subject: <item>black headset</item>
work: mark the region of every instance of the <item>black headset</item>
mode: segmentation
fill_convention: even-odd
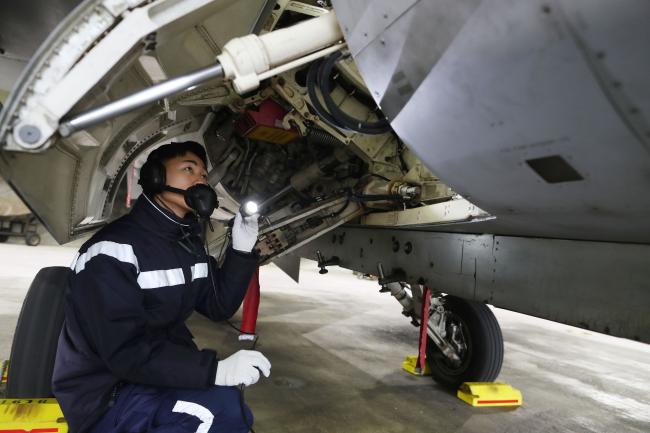
[[[162,162],[156,158],[147,160],[140,170],[140,177],[138,183],[142,186],[144,193],[151,196],[166,191],[174,192],[183,195],[186,204],[196,212],[201,218],[208,218],[213,211],[220,206],[216,193],[211,186],[203,184],[195,185],[185,190],[172,187],[166,184],[166,168]],[[212,227],[208,219],[208,224]]]
[[[148,159],[140,169],[140,174],[139,183],[142,187],[144,192],[149,195],[157,194],[163,191],[166,185],[166,169],[163,163],[159,160],[154,158],[155,159]]]

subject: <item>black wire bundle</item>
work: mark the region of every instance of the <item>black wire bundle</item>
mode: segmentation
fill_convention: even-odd
[[[404,202],[408,200],[404,197],[398,194],[365,194],[355,191],[351,189],[347,189],[348,200],[352,202],[360,202],[383,201],[387,201]]]
[[[388,120],[384,118],[374,122],[369,122],[354,118],[345,113],[334,101],[331,95],[332,91],[332,85],[330,78],[337,62],[341,56],[341,52],[337,52],[323,60],[312,63],[308,71],[306,83],[308,94],[313,108],[316,114],[331,126],[338,129],[358,132],[366,134],[375,135],[386,133],[391,129]],[[322,105],[316,92],[317,87],[320,89],[322,97],[327,108]]]

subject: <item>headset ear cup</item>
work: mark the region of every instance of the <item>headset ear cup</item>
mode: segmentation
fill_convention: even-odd
[[[140,170],[140,178],[138,183],[141,185],[145,193],[150,194],[156,194],[162,192],[166,183],[166,169],[163,163],[158,160],[147,160]]]
[[[166,168],[163,163],[157,160],[153,160],[153,165],[154,169],[153,170],[154,173],[153,178],[155,186],[156,193],[162,192],[166,184]]]

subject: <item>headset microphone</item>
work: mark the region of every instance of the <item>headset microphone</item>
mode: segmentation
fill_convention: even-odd
[[[209,186],[205,184],[196,184],[185,190],[165,185],[164,190],[176,193],[183,195],[185,202],[190,208],[194,210],[199,217],[208,220],[213,212],[219,205],[218,199],[215,191]]]

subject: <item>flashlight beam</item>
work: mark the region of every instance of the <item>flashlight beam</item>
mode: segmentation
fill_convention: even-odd
[[[261,211],[270,204],[274,202],[285,195],[291,191],[292,191],[293,187],[289,185],[287,186],[259,204],[258,209],[260,211]]]

